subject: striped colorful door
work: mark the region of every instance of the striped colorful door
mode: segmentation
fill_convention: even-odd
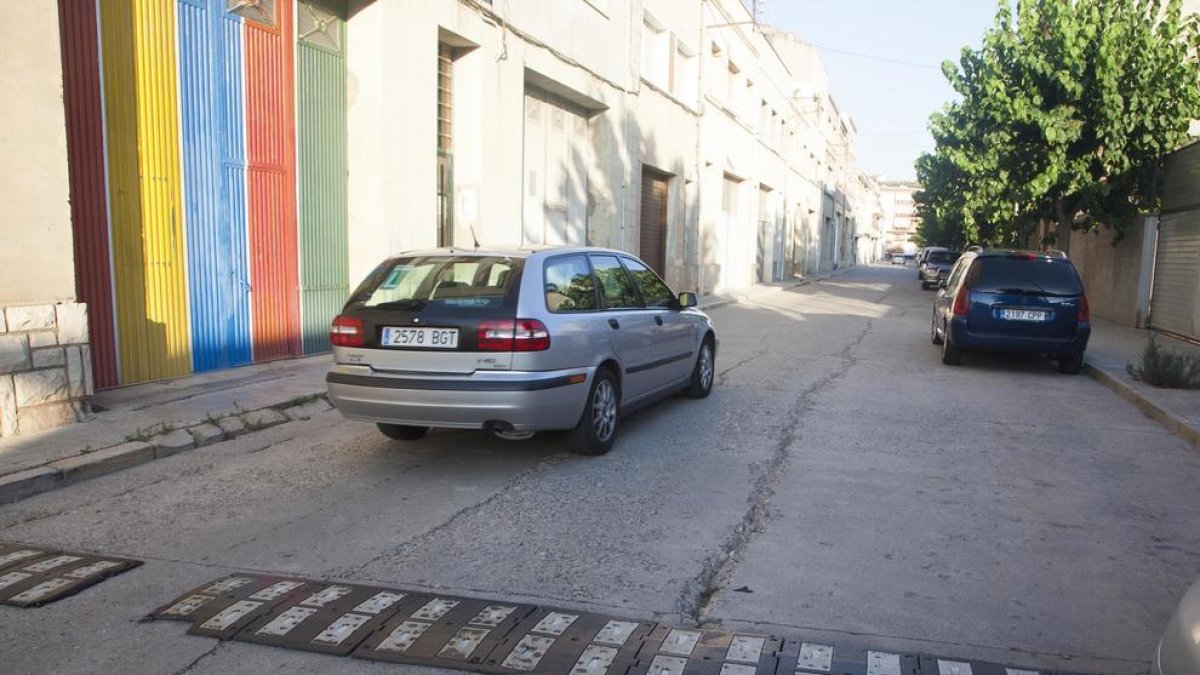
[[[191,365],[181,193],[174,4],[155,0],[107,0],[100,5],[103,74],[111,212],[111,237],[122,384],[182,375],[190,371]]]
[[[191,302],[193,367],[199,371],[245,364],[251,361],[245,189],[245,152],[242,107],[242,18],[225,11],[225,0],[179,0],[179,44],[181,81],[182,129],[189,294]]]
[[[300,0],[297,11],[297,86],[299,201],[299,232],[301,307],[303,322],[303,348],[305,353],[327,351],[330,347],[328,339],[330,321],[339,311],[349,295],[347,214],[346,101],[345,26],[341,18],[304,0]]]
[[[249,242],[254,361],[262,361],[301,354],[297,232],[295,198],[295,115],[293,19],[292,2],[283,1],[275,3],[242,3],[244,14],[248,179]]]
[[[103,118],[96,2],[89,0],[58,0],[60,24],[73,231],[76,262],[76,296],[88,306],[88,322],[94,381],[97,389],[111,388],[118,384],[111,265],[108,226],[108,200],[106,192]]]

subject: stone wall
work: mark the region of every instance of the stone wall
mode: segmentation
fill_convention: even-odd
[[[88,344],[87,313],[86,305],[78,303],[0,307],[0,437],[31,433],[81,420],[91,413],[86,400],[93,392],[90,348]]]

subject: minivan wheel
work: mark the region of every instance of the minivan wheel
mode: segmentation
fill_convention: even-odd
[[[707,397],[711,391],[715,375],[715,359],[712,341],[706,338],[702,344],[693,371],[690,383],[683,391],[684,395],[690,398],[699,399]]]
[[[1058,368],[1059,372],[1067,374],[1077,374],[1081,371],[1083,363],[1083,354],[1075,355],[1060,355],[1057,357],[1058,363]]]
[[[948,331],[947,331],[942,343],[942,363],[945,365],[960,365],[962,356],[961,349],[952,344]]]
[[[391,439],[408,441],[420,439],[428,431],[428,427],[379,423],[378,422],[377,427],[384,435]]]
[[[573,452],[583,455],[603,455],[612,448],[619,423],[619,405],[620,397],[619,388],[615,376],[606,368],[597,371],[581,417],[575,428],[568,432],[568,443]]]

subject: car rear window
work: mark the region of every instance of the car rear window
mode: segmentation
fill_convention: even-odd
[[[1077,274],[1069,261],[1062,259],[1049,259],[1037,257],[1006,256],[1002,257],[983,257],[976,260],[967,276],[966,286],[973,291],[999,293],[1038,294],[1053,296],[1073,296],[1081,294],[1083,290]]]
[[[952,263],[960,257],[961,253],[938,251],[936,252],[932,252],[928,255],[927,262],[943,264],[946,263]]]
[[[513,288],[523,265],[523,259],[503,257],[446,256],[395,258],[378,267],[358,290],[352,301],[365,307],[386,308],[419,309],[428,305],[439,305],[449,307],[486,309],[500,306]]]

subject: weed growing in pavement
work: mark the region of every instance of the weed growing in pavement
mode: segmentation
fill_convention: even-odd
[[[1143,353],[1141,365],[1136,367],[1131,363],[1127,365],[1127,370],[1132,377],[1159,388],[1185,389],[1200,389],[1200,355],[1173,351],[1159,346],[1156,335],[1148,343]]]
[[[281,404],[272,407],[280,410],[313,402],[322,398],[323,394],[319,393],[297,396]]]
[[[126,436],[126,441],[132,442],[137,441],[144,442],[155,436],[172,432],[176,429],[173,425],[161,422],[156,423],[144,428],[139,426],[136,431]]]

